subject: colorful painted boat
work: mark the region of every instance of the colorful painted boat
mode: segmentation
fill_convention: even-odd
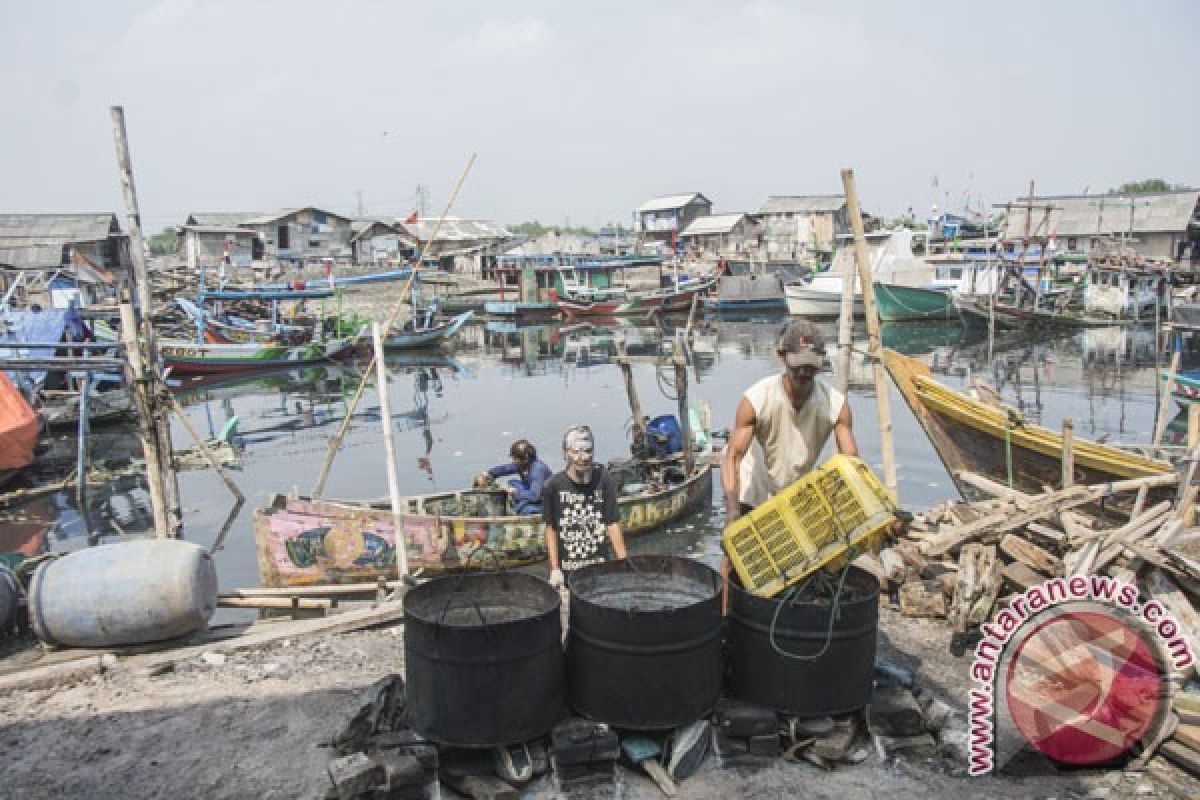
[[[388,505],[289,498],[277,495],[268,507],[254,512],[254,533],[262,586],[273,587],[373,581],[396,575],[395,530],[392,511]],[[508,492],[496,489],[474,489],[406,498],[400,520],[410,570],[429,575],[464,568],[486,569],[505,568],[540,562],[546,558],[542,516],[508,514]],[[627,489],[639,490],[618,499],[624,535],[642,535],[710,505],[712,492],[712,466],[701,464],[687,480],[665,486],[646,488],[626,483]]]
[[[542,321],[556,319],[560,316],[559,306],[553,303],[530,301],[496,301],[483,301],[483,312],[490,316],[521,321]]]
[[[1168,389],[1178,404],[1185,407],[1194,403],[1200,402],[1200,370],[1178,371]],[[1169,370],[1160,370],[1160,381],[1165,383],[1169,377]]]
[[[384,341],[385,349],[413,349],[435,346],[453,337],[473,316],[473,312],[467,311],[443,322],[424,325],[410,330],[393,328]]]
[[[359,339],[355,337],[346,337],[292,346],[272,343],[200,343],[165,340],[160,342],[159,349],[163,365],[178,374],[218,373],[296,366],[332,360],[348,353]]]
[[[947,290],[923,287],[908,286],[876,281],[874,285],[876,305],[879,319],[886,322],[934,319],[952,319],[958,316],[951,292]]]
[[[628,316],[664,312],[686,312],[691,308],[692,303],[715,285],[715,278],[683,284],[678,288],[657,289],[644,292],[634,291],[615,292],[610,289],[599,295],[595,292],[559,294],[557,298],[557,306],[568,316]]]
[[[925,363],[884,349],[884,364],[959,490],[967,498],[976,494],[972,487],[960,478],[960,472],[971,472],[1028,493],[1039,494],[1047,486],[1061,485],[1063,440],[1060,433],[1025,421],[1015,409],[980,402],[934,381]],[[1136,455],[1114,447],[1075,437],[1073,445],[1076,484],[1093,484],[1173,472],[1170,464]],[[1173,496],[1174,490],[1155,489],[1149,494],[1157,500]],[[1104,511],[1120,515],[1122,508],[1115,504]]]

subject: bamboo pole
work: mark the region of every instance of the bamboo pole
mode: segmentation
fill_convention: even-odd
[[[322,467],[312,494],[315,499],[321,497],[331,468],[371,374],[376,364],[376,356],[373,352],[372,357],[363,373],[362,378],[336,434],[330,441]],[[404,303],[404,298],[416,274],[428,252],[475,162],[477,156],[473,154],[461,174],[433,231],[423,246],[413,270],[384,323],[384,329],[389,331],[394,324]]]
[[[371,327],[377,372],[377,393],[379,397],[390,504],[392,513],[398,576],[401,580],[409,573],[406,544],[402,533],[401,512],[401,500],[397,470],[387,371],[384,355],[383,329],[379,322],[374,322]]]
[[[1189,451],[1194,449],[1200,440],[1200,404],[1192,403],[1188,405],[1187,414],[1187,446]]]
[[[152,323],[153,301],[146,263],[140,213],[132,167],[123,107],[111,106],[110,113],[113,128],[115,149],[126,212],[130,239],[130,257],[133,267],[134,285],[137,295],[139,335],[133,345],[143,348],[143,369],[140,376],[144,379],[151,423],[155,429],[154,441],[159,451],[159,463],[167,468],[162,479],[164,500],[167,508],[170,536],[177,537],[181,535],[182,524],[177,473],[173,470],[170,426],[165,414],[161,413],[157,399],[159,391],[153,370],[158,366],[158,353],[155,330]]]
[[[1165,384],[1162,391],[1159,405],[1156,411],[1156,415],[1154,433],[1151,444],[1154,449],[1158,447],[1166,427],[1169,407],[1172,397],[1171,389],[1175,379],[1180,360],[1180,353],[1177,349],[1172,355]],[[1157,373],[1154,379],[1159,380]]]
[[[866,256],[865,233],[852,169],[843,169],[841,173],[854,237],[855,256],[865,306],[869,343],[869,357],[873,365],[877,407],[881,436],[881,444],[886,486],[894,501],[899,502],[898,487],[894,454],[893,430],[888,391],[888,381],[882,361],[882,350],[880,338],[880,327],[875,304],[873,285]]]
[[[1072,419],[1068,418],[1063,420],[1062,427],[1061,487],[1068,488],[1074,484],[1074,457],[1073,442],[1074,424]]]

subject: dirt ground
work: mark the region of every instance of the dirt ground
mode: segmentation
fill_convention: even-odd
[[[220,657],[194,658],[167,668],[136,671],[116,665],[100,675],[57,688],[13,692],[0,698],[0,797],[27,800],[38,798],[320,798],[327,786],[328,741],[358,703],[365,688],[385,674],[403,671],[402,628],[390,628],[289,640]],[[1155,778],[1156,770],[1139,775],[1099,771],[1061,773],[1042,763],[1020,775],[1000,775],[982,779],[967,778],[963,767],[941,760],[894,760],[882,764],[872,749],[866,762],[826,772],[808,764],[776,763],[760,770],[721,769],[710,755],[699,772],[680,785],[680,798],[797,797],[851,800],[880,797],[1097,798],[1200,796],[1200,785],[1171,768],[1169,775],[1185,789],[1173,791]],[[881,623],[880,655],[917,672],[918,682],[961,709],[968,679],[965,659],[955,659],[948,651],[949,634],[941,623],[911,620],[885,610]],[[662,796],[647,778],[625,770],[623,797],[648,799]],[[545,777],[524,790],[526,798],[556,797],[552,781]]]

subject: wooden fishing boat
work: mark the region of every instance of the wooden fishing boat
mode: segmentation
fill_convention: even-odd
[[[414,327],[393,328],[384,339],[385,349],[413,349],[436,346],[452,338],[473,317],[473,312],[466,311],[448,320],[440,322],[428,322]]]
[[[160,343],[159,348],[163,366],[178,374],[218,373],[287,367],[332,360],[349,353],[358,337],[345,337],[296,345],[287,345],[271,343],[200,343],[165,340]]]
[[[1105,327],[1116,325],[1130,324],[1134,321],[1089,315],[1078,310],[1022,307],[1015,306],[998,298],[989,312],[988,296],[961,296],[954,297],[954,303],[964,321],[974,326],[987,327],[990,315],[994,317],[997,328],[1007,330],[1026,329],[1030,327],[1051,328],[1070,328]]]
[[[559,294],[556,301],[559,308],[568,316],[627,316],[663,312],[685,312],[689,310],[694,300],[715,286],[715,278],[690,282],[676,287],[643,291],[631,291],[619,288],[592,289]]]
[[[20,391],[4,372],[0,370],[0,486],[9,481],[34,460],[34,450],[40,431],[40,421]]]
[[[531,301],[512,301],[490,300],[483,303],[483,310],[487,315],[522,322],[544,321],[557,319],[560,315],[559,307],[554,303]]]
[[[748,275],[724,275],[719,278],[714,292],[703,298],[706,310],[720,312],[787,312],[787,305],[780,276],[776,274],[752,274]]]
[[[980,402],[934,381],[925,363],[884,349],[884,362],[891,376],[961,493],[969,498],[978,493],[960,475],[964,472],[973,473],[1028,493],[1040,494],[1045,486],[1061,485],[1063,444],[1060,433],[1025,421],[1016,409]],[[1170,464],[1129,453],[1114,447],[1076,438],[1073,443],[1075,484],[1093,484],[1173,472]],[[1121,507],[1115,506],[1104,510],[1120,515]],[[1166,499],[1168,490],[1153,490],[1152,497],[1158,492]]]
[[[395,528],[389,504],[329,501],[276,495],[268,507],[254,512],[254,533],[262,586],[273,587],[372,581],[396,575]],[[507,491],[499,488],[462,490],[405,498],[400,522],[410,570],[422,569],[424,576],[464,568],[490,569],[512,567],[539,562],[547,558],[541,514],[512,515]],[[625,536],[637,535],[657,529],[709,505],[712,493],[712,466],[698,465],[691,476],[679,482],[653,485],[625,481],[618,504]],[[620,477],[619,468],[613,467],[614,476]]]
[[[1180,405],[1185,407],[1195,403],[1200,403],[1200,370],[1190,370],[1186,371],[1180,371],[1176,373],[1168,388],[1173,398]],[[1170,378],[1169,370],[1161,370],[1159,379],[1165,383]]]

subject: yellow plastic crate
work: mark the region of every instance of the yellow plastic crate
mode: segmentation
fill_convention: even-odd
[[[879,548],[883,533],[894,523],[897,507],[884,487],[860,458],[836,455],[822,465],[784,489],[771,499],[726,527],[722,537],[724,547],[744,587],[758,595],[773,596],[825,565],[840,567],[848,553]]]

